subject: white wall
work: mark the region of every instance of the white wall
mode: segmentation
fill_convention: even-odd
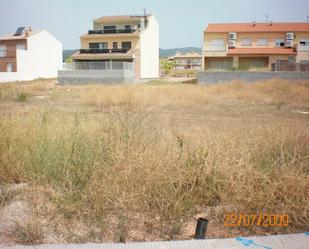
[[[141,79],[147,79],[158,78],[159,76],[159,25],[154,15],[152,15],[148,17],[148,27],[141,33],[140,37],[141,37],[140,41],[141,57]]]
[[[39,78],[53,78],[57,77],[58,70],[62,69],[62,44],[54,37],[50,33],[46,31],[42,31],[30,37],[27,40],[27,50],[23,50],[17,49],[16,53],[17,65],[17,72],[5,73],[0,72],[0,82],[18,81],[29,80],[33,80]]]

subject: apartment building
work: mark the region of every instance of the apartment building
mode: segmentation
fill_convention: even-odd
[[[254,70],[270,70],[272,64],[279,60],[284,62],[304,64],[309,63],[309,23],[254,23],[216,24],[209,24],[204,31],[203,57],[202,62],[204,70],[229,70],[233,69]]]
[[[177,52],[173,59],[175,62],[175,69],[179,69],[181,70],[186,69],[190,69],[197,70],[201,69],[202,65],[202,54],[197,52],[193,52],[185,53]]]
[[[0,37],[0,82],[4,82],[28,80],[33,80],[39,78],[52,78],[57,77],[57,71],[62,68],[62,45],[55,37],[45,30],[41,31],[33,31],[31,28],[19,27],[15,33],[11,33]]]
[[[80,37],[81,41],[81,49],[72,56],[75,70],[100,71],[106,75],[112,71],[122,73],[124,69],[128,73],[133,72],[134,80],[159,78],[159,25],[154,15],[147,15],[103,16],[97,19],[93,20],[93,29]]]

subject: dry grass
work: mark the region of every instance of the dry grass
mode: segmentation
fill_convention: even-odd
[[[286,213],[290,215],[291,221],[289,230],[263,229],[253,229],[250,234],[275,232],[300,231],[309,228],[309,178],[308,155],[309,147],[308,118],[291,113],[289,107],[309,108],[308,82],[295,83],[272,81],[263,83],[246,85],[241,83],[204,87],[200,86],[174,85],[90,86],[70,87],[69,93],[67,88],[58,86],[54,90],[60,97],[54,96],[53,104],[69,99],[74,105],[74,110],[69,105],[64,109],[52,109],[50,103],[29,101],[26,115],[23,109],[12,109],[10,115],[2,115],[0,135],[0,183],[27,182],[32,186],[29,195],[42,219],[46,219],[58,237],[67,235],[64,241],[112,241],[190,238],[194,230],[189,235],[183,232],[188,220],[199,213],[198,208],[221,207],[221,211],[208,218],[215,223],[222,223],[223,211]],[[284,101],[285,109],[278,110],[272,104]],[[68,229],[72,223],[76,224],[76,230]],[[226,233],[225,237],[232,236]]]

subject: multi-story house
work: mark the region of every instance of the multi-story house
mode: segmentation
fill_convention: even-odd
[[[125,69],[133,72],[135,80],[159,78],[159,25],[154,15],[138,15],[132,16],[126,15],[124,16],[104,16],[97,19],[93,20],[93,29],[81,36],[81,49],[72,56],[75,70],[98,71],[103,70],[107,74],[109,70],[113,69],[117,70]]]
[[[194,52],[188,53],[183,53],[177,52],[175,56],[173,58],[175,62],[175,69],[190,69],[197,70],[201,69],[202,63],[202,57],[201,53]]]
[[[4,82],[28,80],[32,80],[38,78],[53,78],[57,77],[57,73],[62,67],[62,45],[56,38],[46,31],[33,31],[31,28],[19,27],[15,33],[11,33],[0,37],[0,82]]]
[[[309,63],[309,23],[254,23],[224,24],[209,24],[206,28],[204,32],[203,57],[202,61],[204,70],[254,69],[265,70],[270,70],[272,64],[279,60],[285,62],[302,64]]]

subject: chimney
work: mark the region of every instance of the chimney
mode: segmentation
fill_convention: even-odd
[[[30,33],[31,33],[32,29],[33,28],[29,27],[25,29],[25,37],[29,37]]]
[[[256,21],[253,21],[252,24],[252,26],[256,26]]]
[[[271,26],[272,26],[273,23],[272,20],[270,20],[268,25]]]

